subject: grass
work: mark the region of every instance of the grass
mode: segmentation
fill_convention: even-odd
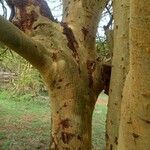
[[[16,97],[5,91],[0,91],[0,150],[35,150],[39,149],[40,150],[48,150],[50,138],[50,106],[48,100],[37,98],[38,99],[31,100],[31,95],[21,95]],[[103,148],[105,143],[104,139],[105,137],[105,123],[106,109],[106,105],[97,104],[93,115],[93,135],[92,133],[93,150],[99,150]],[[105,97],[102,98],[106,99]]]

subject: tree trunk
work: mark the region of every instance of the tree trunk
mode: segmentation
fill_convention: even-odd
[[[61,89],[59,95],[57,91],[55,94],[57,95],[52,94],[52,138],[51,149],[55,149],[53,150],[60,149],[81,150],[91,150],[91,133],[92,117],[92,113],[94,108],[94,104],[89,97],[89,95],[86,90],[86,88],[80,88],[81,91],[76,92],[71,91],[70,87],[67,91],[68,94],[66,96],[66,91],[62,90]],[[65,95],[61,94],[65,92]]]
[[[121,112],[121,118],[119,132],[118,150],[150,150],[150,41],[149,43],[150,35],[150,1],[145,0],[141,1],[137,0],[131,0],[130,5],[131,9],[130,19],[131,17],[130,28],[130,68],[129,73],[127,77],[123,94],[123,98]]]
[[[129,47],[129,40],[128,36],[129,24],[129,0],[114,0],[113,4],[114,10],[114,45],[112,63],[112,69],[110,86],[109,95],[108,108],[106,126],[106,149],[109,150],[116,150],[116,147],[118,143],[118,134],[120,117],[121,105],[122,97],[122,93],[127,72],[128,72],[128,67]]]
[[[94,106],[98,95],[101,91],[103,87],[101,72],[102,65],[96,53],[95,45],[97,28],[100,17],[105,5],[108,0],[103,0],[99,1],[91,0],[74,1],[66,0],[63,1],[63,18],[62,22],[55,21],[50,10],[47,5],[46,1],[42,0],[10,0],[11,4],[15,11],[15,15],[11,19],[12,21],[18,28],[7,21],[0,17],[0,41],[12,49],[31,63],[35,67],[39,70],[45,81],[51,98],[52,110],[52,136],[51,149],[58,150],[66,149],[67,150],[91,150],[91,123]]]
[[[102,90],[101,84],[95,88],[95,81],[91,76],[95,74],[91,72],[96,69],[94,69],[94,65],[92,61],[87,63],[80,67],[81,70],[79,70],[78,65],[73,61],[68,61],[64,59],[60,60],[55,60],[52,65],[52,72],[47,74],[44,73],[43,76],[47,85],[51,99],[52,113],[52,138],[51,149],[66,149],[75,150],[73,149],[90,150],[91,148],[91,131],[92,115],[97,96],[99,92],[96,89]],[[84,65],[87,65],[87,69],[86,69]]]

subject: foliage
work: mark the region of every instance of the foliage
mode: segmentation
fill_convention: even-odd
[[[27,92],[33,95],[38,95],[39,91],[44,91],[45,89],[44,85],[43,87],[43,82],[41,77],[38,71],[35,69],[27,62],[21,57],[15,53],[10,50],[6,48],[1,48],[0,53],[0,71],[3,72],[15,73],[15,77],[11,80],[10,79],[9,85],[5,83],[3,83],[3,87],[8,89],[12,91],[17,94],[23,94]]]
[[[100,55],[102,56],[100,57],[106,57],[107,56],[109,52],[106,39],[104,38],[99,37],[101,36],[97,36],[96,45],[97,51],[99,54]]]

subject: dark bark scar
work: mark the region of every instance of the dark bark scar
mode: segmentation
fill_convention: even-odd
[[[68,24],[63,22],[61,22],[61,27],[62,25],[64,29],[63,30],[63,34],[65,34],[68,41],[67,46],[68,44],[69,49],[71,49],[73,53],[72,54],[72,55],[75,59],[78,64],[79,64],[79,56],[77,50],[77,48],[79,48],[78,42],[76,40],[71,28],[67,26],[69,25]]]
[[[87,28],[83,27],[82,30],[84,36],[84,40],[85,40],[89,32]]]
[[[135,133],[132,133],[132,135],[135,139],[139,137],[139,135]]]
[[[83,140],[81,136],[79,134],[77,137],[78,140],[82,141]]]
[[[11,20],[13,24],[17,26],[20,30],[25,31],[27,28],[27,30],[31,30],[32,28],[33,23],[38,19],[39,15],[42,15],[43,16],[48,18],[53,21],[55,21],[55,19],[54,19],[52,14],[48,6],[46,1],[42,0],[31,0],[33,1],[25,0],[8,0],[6,1],[8,5],[12,10],[12,13],[15,13],[11,15]],[[29,7],[32,6],[39,7],[40,13],[41,14],[38,14],[34,9],[29,12],[27,10],[28,5]],[[18,11],[19,13],[19,17],[15,14],[17,12],[17,8],[19,11]]]
[[[87,60],[87,65],[88,75],[89,83],[89,87],[92,88],[93,86],[93,74],[96,68],[96,62],[92,60]]]
[[[63,129],[71,127],[70,126],[70,120],[68,118],[66,119],[61,120],[60,125],[62,128]]]
[[[138,134],[134,133],[132,133],[132,135],[134,139],[135,144],[136,144],[136,140],[140,137]]]
[[[118,137],[115,137],[115,141],[114,141],[117,146],[118,144]]]

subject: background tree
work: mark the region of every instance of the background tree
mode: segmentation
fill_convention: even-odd
[[[77,1],[63,0],[63,19],[61,23],[57,22],[52,15],[50,10],[45,1],[41,0],[11,0],[15,11],[15,14],[11,20],[18,28],[1,17],[0,18],[0,41],[16,52],[30,62],[33,66],[39,70],[47,86],[51,98],[52,112],[52,136],[51,149],[84,149],[86,150],[91,149],[91,124],[92,114],[97,97],[99,93],[103,88],[101,69],[102,65],[96,53],[95,44],[96,35],[98,23],[102,12],[107,2],[106,0],[97,1],[93,0],[85,0]]]

